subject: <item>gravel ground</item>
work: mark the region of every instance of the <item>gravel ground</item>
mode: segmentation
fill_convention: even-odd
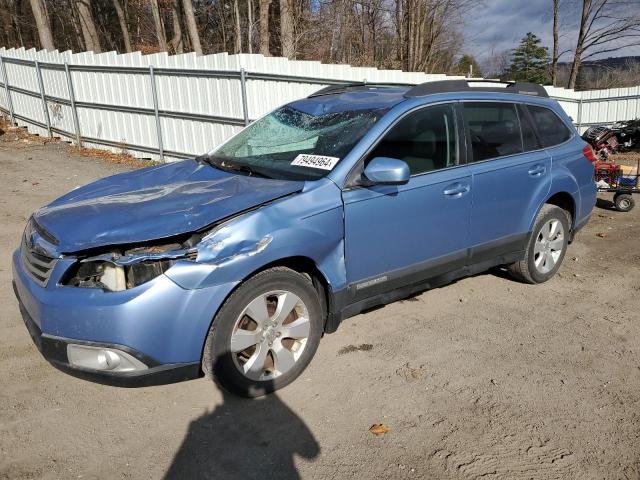
[[[309,369],[289,387],[267,398],[250,401],[227,396],[205,379],[178,384],[140,389],[121,389],[84,382],[57,371],[41,358],[23,325],[11,286],[10,257],[31,211],[78,185],[130,167],[70,153],[65,145],[6,136],[0,138],[0,213],[3,219],[0,242],[0,479],[57,478],[330,478],[640,478],[640,208],[626,214],[610,211],[608,201],[599,202],[591,221],[574,242],[558,275],[545,285],[531,286],[513,282],[499,271],[468,278],[347,320],[335,334],[325,336]],[[389,430],[377,436],[368,431],[373,424],[384,424]]]

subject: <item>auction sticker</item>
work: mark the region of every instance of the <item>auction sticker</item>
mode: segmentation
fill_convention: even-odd
[[[336,157],[307,154],[299,154],[291,163],[291,165],[308,167],[321,169],[328,170],[332,170],[337,163],[341,159]]]

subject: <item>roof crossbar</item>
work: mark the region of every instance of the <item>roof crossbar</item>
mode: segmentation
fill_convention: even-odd
[[[478,91],[483,92],[495,92],[519,94],[549,98],[548,93],[542,85],[524,82],[506,82],[495,80],[461,80],[447,80],[427,82],[417,85],[404,94],[405,98],[418,97],[434,94],[442,93]]]

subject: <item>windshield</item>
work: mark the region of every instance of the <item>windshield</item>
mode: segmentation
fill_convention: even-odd
[[[336,113],[329,113],[315,116],[298,110],[290,106],[284,106],[258,120],[207,156],[210,162],[217,167],[273,178],[295,180],[314,180],[327,174],[353,147],[386,111],[386,109],[354,110]]]

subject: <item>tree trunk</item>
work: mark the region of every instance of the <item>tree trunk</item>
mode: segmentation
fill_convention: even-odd
[[[94,20],[91,8],[91,4],[89,0],[76,0],[76,5],[79,17],[86,50],[96,53],[101,53],[102,51],[100,44],[100,40]]]
[[[552,0],[553,4],[553,48],[551,70],[551,82],[554,87],[556,86],[557,78],[557,68],[559,51],[558,30],[558,20],[559,0]]]
[[[22,3],[20,0],[16,0],[13,4],[13,8],[11,12],[11,26],[10,31],[15,32],[16,40],[16,46],[24,46],[24,42],[22,32],[21,23],[19,19],[21,15],[22,7]]]
[[[404,34],[404,22],[405,24],[403,9],[403,2],[407,0],[396,0],[395,14],[396,24],[397,44],[397,48],[396,55],[400,65],[404,65],[404,51],[405,47]]]
[[[265,56],[270,56],[269,45],[269,8],[272,0],[259,0],[259,19],[260,53]]]
[[[221,27],[220,30],[221,30],[223,50],[226,51],[228,50],[227,45],[227,32],[226,19],[224,13],[225,9],[224,2],[226,0],[221,0],[217,5],[216,11],[218,12],[219,19]]]
[[[182,31],[179,10],[179,5],[178,0],[174,0],[171,7],[173,36],[169,43],[171,45],[172,49],[175,54],[180,54],[184,53],[184,47],[182,37]]]
[[[70,21],[73,28],[73,34],[78,46],[77,51],[85,51],[87,50],[84,43],[84,39],[82,35],[82,28],[80,23],[79,15],[75,6],[72,6],[71,11],[71,16]]]
[[[234,22],[234,53],[241,53],[242,49],[241,31],[240,16],[239,9],[238,0],[233,0]]]
[[[42,0],[30,0],[31,7],[35,20],[40,41],[41,48],[51,51],[55,50],[53,38],[48,17],[45,6]]]
[[[192,0],[183,0],[183,8],[185,15],[187,28],[188,30],[190,39],[195,53],[201,55],[203,53],[201,44],[196,20],[193,8]]]
[[[119,0],[112,0],[115,9],[117,14],[123,38],[125,50],[128,53],[133,52],[131,44],[130,35],[127,23],[127,19],[125,13]]]
[[[281,46],[281,55],[290,59],[295,59],[294,31],[293,28],[293,18],[290,5],[289,0],[279,0],[280,6],[280,24]]]
[[[581,17],[580,28],[575,51],[569,79],[568,88],[575,89],[579,68],[580,68],[581,58],[584,48],[584,44],[587,28],[587,21],[588,21],[591,4],[591,0],[583,0],[583,4]]]
[[[252,48],[253,26],[253,11],[252,13],[253,7],[252,0],[247,0],[247,31],[248,43],[247,41],[248,49],[248,53],[252,55]]]
[[[159,5],[158,4],[158,0],[151,0],[150,2],[154,21],[158,42],[158,44],[160,51],[165,52],[167,51],[167,42],[164,27],[160,13]]]

